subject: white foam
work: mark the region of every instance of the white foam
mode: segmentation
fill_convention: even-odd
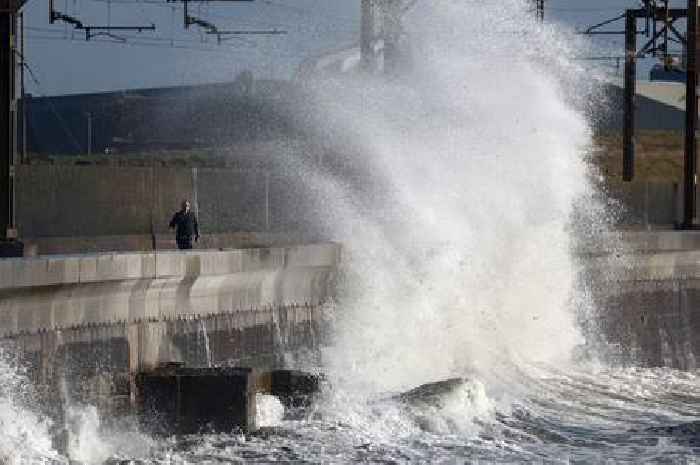
[[[50,421],[32,409],[36,405],[29,381],[19,368],[12,361],[11,356],[0,347],[0,463],[11,465],[18,465],[52,463],[60,463],[64,461],[53,448],[49,432],[51,425]]]
[[[96,406],[75,404],[69,402],[66,408],[66,426],[69,432],[68,454],[71,459],[86,465],[100,465],[109,459],[121,457],[138,458],[148,457],[156,446],[156,441],[139,431],[136,425],[123,423],[110,427],[104,427]]]
[[[413,52],[412,70],[391,82],[358,76],[313,83],[320,108],[319,131],[337,151],[346,155],[344,162],[357,176],[316,172],[307,174],[331,236],[344,243],[344,272],[335,313],[333,345],[323,355],[332,385],[361,395],[403,389],[473,371],[491,370],[520,359],[544,361],[564,360],[582,339],[574,322],[576,267],[571,254],[574,204],[590,202],[594,191],[588,181],[589,170],[585,158],[592,137],[584,112],[565,96],[559,77],[565,74],[568,84],[575,80],[576,68],[563,58],[567,44],[554,29],[534,28],[519,1],[481,2],[442,0],[418,3],[404,21]],[[546,46],[532,47],[543,40]]]
[[[282,422],[284,416],[285,410],[284,406],[276,396],[261,394],[256,394],[256,423],[258,427],[262,427],[279,426]]]

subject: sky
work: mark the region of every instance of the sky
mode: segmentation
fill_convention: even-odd
[[[274,0],[195,2],[190,3],[190,14],[215,24],[220,29],[287,31],[285,35],[231,37],[218,46],[214,37],[206,35],[197,27],[184,28],[183,2],[169,3],[165,0],[55,0],[54,10],[80,19],[84,24],[122,26],[156,26],[156,32],[120,32],[117,38],[104,36],[85,41],[85,34],[64,23],[48,24],[48,0],[29,0],[24,8],[26,43],[24,54],[29,71],[26,77],[27,91],[39,96],[231,81],[242,71],[251,70],[256,78],[290,78],[304,59],[357,43],[360,29],[360,0]],[[558,23],[569,29],[581,29],[619,14],[626,8],[637,8],[639,0],[545,0],[546,21]],[[594,56],[623,56],[623,38],[615,36],[594,37]],[[614,70],[614,61],[595,63]],[[685,6],[684,0],[671,0],[673,6]],[[621,22],[610,29],[623,27]],[[648,65],[639,73],[642,78]]]

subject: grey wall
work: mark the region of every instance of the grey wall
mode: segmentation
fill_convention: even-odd
[[[637,131],[652,130],[668,130],[681,131],[685,128],[684,112],[675,107],[642,95],[637,94],[635,102],[635,126]],[[606,85],[603,91],[604,98],[600,102],[600,107],[596,109],[594,120],[596,129],[603,132],[618,131],[622,130],[624,113],[623,109],[624,93],[623,88],[617,85]]]
[[[18,165],[17,198],[17,224],[21,238],[56,237],[80,237],[151,234],[152,230],[157,234],[169,234],[168,223],[183,198],[197,199],[200,224],[203,232],[209,234],[240,232],[291,231],[309,227],[309,213],[300,214],[300,210],[304,210],[303,179],[259,170],[244,171],[231,168],[137,167],[101,165],[86,166],[48,165]]]
[[[635,181],[615,185],[610,187],[606,195],[615,203],[613,209],[619,213],[617,220],[624,225],[671,225],[680,221],[682,212],[681,207],[682,193],[678,184],[670,182],[652,181]]]
[[[640,251],[621,256],[619,250],[610,256],[584,259],[587,271],[582,280],[590,286],[589,293],[595,300],[595,313],[587,318],[585,322],[589,344],[599,353],[613,361],[636,366],[662,366],[693,370],[699,367],[700,359],[700,265],[700,253],[697,249],[684,251]],[[671,236],[677,233],[668,231],[660,234]]]
[[[618,293],[600,298],[599,304],[603,310],[598,316],[608,346],[604,352],[612,359],[636,365],[657,367],[662,366],[693,370],[698,368],[700,353],[700,280],[671,280],[669,281],[642,281],[626,283],[618,288]]]
[[[324,304],[333,298],[336,268],[341,257],[338,244],[315,244],[299,247],[221,251],[107,254],[38,258],[7,259],[0,262],[0,336],[5,346],[12,344],[40,391],[47,393],[48,406],[61,404],[59,384],[65,380],[71,399],[99,406],[111,415],[116,410],[128,408],[135,375],[152,370],[165,363],[178,362],[190,367],[207,367],[209,357],[216,366],[252,367],[258,371],[292,367],[293,360],[314,360],[324,331]]]

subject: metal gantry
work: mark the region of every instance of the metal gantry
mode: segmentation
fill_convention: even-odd
[[[686,59],[686,121],[684,167],[684,186],[683,229],[693,229],[696,208],[697,146],[698,106],[697,92],[698,78],[698,59],[697,55],[698,49],[697,41],[698,37],[698,0],[688,0]]]
[[[587,28],[581,33],[591,35],[625,35],[624,101],[623,132],[623,180],[630,183],[635,177],[635,131],[636,69],[638,59],[651,56],[660,59],[666,68],[670,68],[678,56],[685,59],[686,71],[686,105],[684,169],[683,180],[683,216],[681,227],[688,229],[694,227],[696,204],[696,187],[697,153],[696,131],[698,122],[697,91],[697,54],[698,0],[688,0],[688,8],[671,8],[668,0],[643,0],[641,8],[627,10],[621,14]],[[604,27],[622,19],[626,20],[624,30],[606,30]],[[684,35],[675,25],[680,19],[686,19],[687,27]],[[637,38],[640,34],[648,38],[641,48],[637,49]],[[672,45],[680,46],[682,50],[676,53],[672,51]],[[643,28],[639,27],[639,21],[643,21]]]
[[[6,246],[17,238],[17,232],[15,224],[15,165],[17,161],[17,138],[18,118],[16,92],[17,45],[17,19],[25,0],[0,0],[0,196],[0,256],[11,255],[14,248]]]
[[[276,29],[264,30],[223,30],[218,28],[214,23],[192,15],[190,15],[188,5],[193,0],[167,0],[168,3],[174,3],[179,2],[183,3],[184,16],[183,21],[185,29],[193,25],[204,29],[207,34],[216,36],[217,40],[219,44],[223,41],[226,36],[259,35],[282,35],[288,32]],[[197,3],[218,1],[241,2],[251,2],[255,0],[197,0]]]
[[[93,37],[105,35],[116,38],[110,31],[134,31],[138,32],[149,31],[155,31],[155,25],[151,24],[147,26],[123,26],[101,25],[85,25],[81,20],[58,11],[54,7],[54,0],[49,0],[49,23],[53,24],[57,21],[61,21],[73,25],[76,30],[81,30],[85,32],[85,40],[88,41]]]

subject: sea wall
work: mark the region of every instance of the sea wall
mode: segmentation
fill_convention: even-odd
[[[697,233],[666,233],[636,234],[639,240],[624,252],[619,251],[594,257],[585,257],[582,278],[595,302],[595,310],[584,324],[587,330],[588,343],[612,362],[640,366],[658,367],[663,366],[690,370],[698,368],[700,361],[700,249],[678,250],[684,246],[693,246],[698,240]],[[649,247],[662,247],[655,250]]]
[[[17,350],[22,356],[32,378],[38,386],[45,386],[49,396],[70,395],[72,400],[88,402],[112,409],[125,408],[134,395],[133,384],[136,375],[170,363],[179,363],[189,367],[228,366],[269,370],[287,368],[292,360],[313,361],[323,333],[324,305],[332,300],[340,250],[337,244],[326,243],[293,247],[218,251],[104,254],[8,259],[0,261],[0,335],[4,344]]]

